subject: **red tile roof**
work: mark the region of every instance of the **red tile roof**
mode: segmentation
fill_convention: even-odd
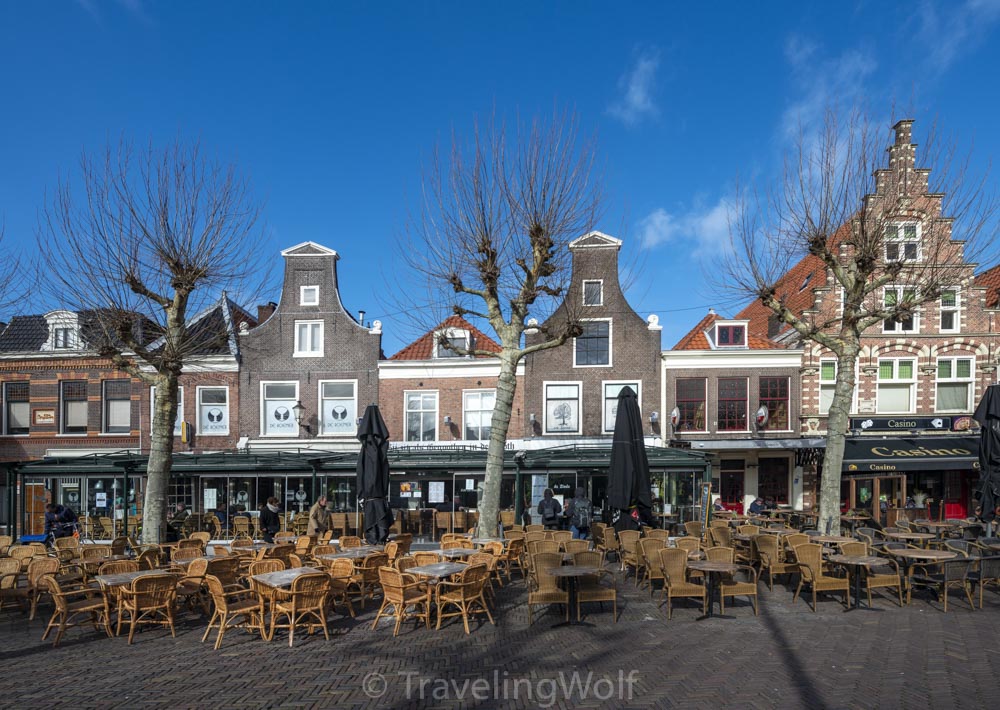
[[[997,265],[975,276],[974,283],[975,287],[982,287],[987,289],[985,306],[988,308],[995,308],[1000,307],[1000,265]]]
[[[712,349],[705,333],[718,320],[728,320],[710,311],[699,323],[674,346],[673,350],[707,350]],[[753,334],[748,331],[748,350],[771,350],[780,347],[766,339]],[[725,348],[729,349],[739,349],[737,348]],[[745,320],[741,316],[740,320]]]
[[[798,315],[813,306],[815,297],[811,289],[825,284],[825,265],[818,256],[807,255],[794,266],[777,282],[776,291],[779,298],[783,298],[786,305],[792,313]],[[750,321],[748,331],[752,336],[768,339],[768,325],[773,312],[756,298],[737,314],[737,318]],[[782,331],[789,326],[783,325]]]
[[[432,359],[435,351],[435,334],[446,328],[455,328],[468,331],[474,340],[476,349],[496,353],[501,352],[501,347],[492,339],[460,316],[453,315],[425,334],[389,358],[391,360],[427,360]]]

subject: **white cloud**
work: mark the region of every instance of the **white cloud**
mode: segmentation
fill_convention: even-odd
[[[693,257],[713,257],[730,249],[729,215],[733,204],[729,198],[722,198],[712,205],[697,204],[689,210],[680,214],[672,214],[661,208],[656,209],[639,222],[638,227],[641,246],[651,248],[670,243],[687,245]]]
[[[1000,0],[967,0],[963,3],[948,3],[940,13],[932,3],[925,1],[919,6],[919,38],[924,47],[927,70],[936,74],[943,74],[961,53],[969,51],[979,44],[989,27],[1000,19]]]
[[[654,50],[647,50],[638,54],[634,67],[619,79],[618,86],[621,94],[608,108],[606,112],[629,126],[634,125],[646,117],[656,115],[658,111],[652,96],[653,86],[660,61],[659,52]]]

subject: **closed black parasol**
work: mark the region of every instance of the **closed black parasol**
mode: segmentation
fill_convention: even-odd
[[[986,522],[993,521],[995,508],[1000,502],[1000,385],[995,384],[988,387],[973,416],[981,426],[979,458],[980,470],[979,488],[976,496],[982,508],[982,517]]]
[[[625,386],[619,393],[610,463],[608,491],[608,505],[612,510],[612,520],[617,530],[638,529],[641,523],[648,523],[651,519],[651,497],[649,465],[645,447],[642,419],[635,391]]]
[[[358,431],[358,437],[361,443],[357,466],[358,495],[364,502],[365,538],[369,544],[383,544],[386,540],[393,522],[392,512],[388,504],[389,481],[388,446],[388,431],[377,405],[372,404],[367,407]]]

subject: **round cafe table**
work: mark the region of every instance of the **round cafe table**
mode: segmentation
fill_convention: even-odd
[[[887,538],[895,540],[920,542],[922,545],[926,545],[926,541],[933,539],[935,539],[936,535],[929,533],[907,532],[884,532],[883,535]]]
[[[847,567],[853,580],[854,592],[854,600],[848,611],[862,608],[860,605],[862,569],[885,564],[885,560],[877,556],[863,555],[864,556],[854,555],[833,554],[826,558],[829,562]],[[869,605],[867,609],[881,611]]]
[[[568,565],[546,570],[547,574],[559,578],[566,578],[568,582],[569,609],[568,610],[570,621],[565,621],[554,624],[553,628],[570,625],[593,626],[593,624],[578,621],[574,622],[574,616],[577,605],[577,580],[582,577],[597,575],[603,571],[599,568],[587,566]]]
[[[914,563],[921,562],[945,561],[956,558],[959,554],[953,551],[929,549],[906,549],[902,550],[890,550],[893,555],[902,559],[904,564],[904,578],[908,591],[910,584],[910,569]]]
[[[689,561],[687,565],[689,569],[700,571],[707,575],[708,583],[708,587],[707,592],[708,596],[707,613],[697,620],[700,620],[714,616],[714,610],[715,592],[719,585],[719,578],[724,574],[733,574],[739,570],[739,565],[733,563],[712,561]]]

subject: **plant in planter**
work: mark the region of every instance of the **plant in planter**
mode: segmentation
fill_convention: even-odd
[[[927,493],[919,490],[915,490],[913,494],[913,498],[915,503],[918,508],[923,508],[928,501],[927,497]]]

